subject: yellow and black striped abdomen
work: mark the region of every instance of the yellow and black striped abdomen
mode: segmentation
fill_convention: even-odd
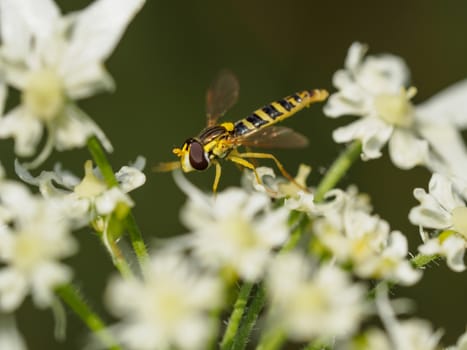
[[[291,116],[312,103],[322,101],[327,98],[328,94],[326,90],[317,90],[307,91],[302,91],[273,102],[255,111],[245,118],[236,122],[234,128],[234,132],[235,136],[245,136],[258,130],[269,126],[279,122]]]

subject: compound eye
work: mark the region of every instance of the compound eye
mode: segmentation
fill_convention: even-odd
[[[202,170],[206,169],[209,165],[209,163],[207,157],[205,156],[205,152],[203,147],[201,143],[197,141],[193,141],[190,145],[189,156],[189,160],[192,167],[197,170]]]

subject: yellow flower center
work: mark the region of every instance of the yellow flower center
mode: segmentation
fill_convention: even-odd
[[[27,230],[19,233],[16,240],[13,260],[13,264],[18,268],[23,271],[28,271],[32,269],[44,256],[44,245],[37,235]]]
[[[416,89],[412,87],[407,90],[403,90],[398,94],[382,94],[375,97],[375,107],[381,119],[382,119],[388,123],[400,127],[410,127],[413,122],[413,107],[410,100],[416,93]]]
[[[93,198],[99,195],[105,191],[107,187],[104,181],[96,177],[93,172],[92,160],[87,160],[84,167],[85,171],[85,175],[81,182],[74,188],[74,192],[80,197],[85,198]]]
[[[64,108],[65,102],[65,95],[62,80],[56,72],[50,69],[44,69],[33,72],[29,75],[25,89],[23,90],[22,99],[23,103],[29,111],[43,121],[50,121],[56,118]]]
[[[452,219],[453,229],[458,233],[463,235],[466,240],[467,238],[467,207],[461,206],[463,207],[458,207],[453,210],[452,213]]]

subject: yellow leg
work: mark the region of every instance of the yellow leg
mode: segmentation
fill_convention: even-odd
[[[215,164],[215,171],[216,169],[215,177],[212,190],[214,194],[216,194],[217,190],[221,175],[221,167],[220,163],[216,161],[214,164]]]
[[[252,170],[255,176],[258,183],[261,184],[262,184],[262,182],[260,178],[258,172],[257,174],[256,168],[253,164],[246,160],[241,157],[239,153],[236,153],[236,155],[229,155],[226,159],[231,161],[241,166],[249,169]]]
[[[237,157],[244,158],[270,159],[274,161],[276,165],[282,174],[282,175],[301,189],[308,192],[308,189],[305,187],[296,182],[294,178],[287,172],[283,166],[279,161],[274,155],[268,153],[246,152],[244,153],[237,153]]]

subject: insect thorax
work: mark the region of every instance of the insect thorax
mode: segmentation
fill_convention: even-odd
[[[209,127],[204,130],[199,134],[198,139],[203,143],[205,151],[208,153],[211,159],[216,158],[223,158],[235,147],[232,141],[233,133],[233,123],[224,123],[222,124]]]

